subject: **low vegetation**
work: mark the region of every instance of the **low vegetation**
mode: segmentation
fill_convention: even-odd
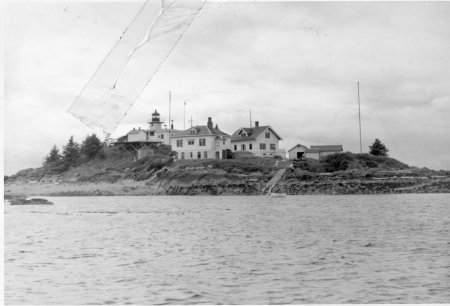
[[[329,155],[321,160],[305,159],[295,162],[296,167],[295,171],[287,174],[287,178],[295,178],[303,180],[317,177],[319,173],[331,173],[347,171],[350,176],[356,176],[360,174],[366,175],[364,171],[369,169],[378,170],[400,170],[409,169],[409,166],[393,158],[385,156],[378,156],[365,153],[361,154],[356,154],[348,152]]]

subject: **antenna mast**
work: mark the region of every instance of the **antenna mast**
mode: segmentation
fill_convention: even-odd
[[[359,132],[360,148],[360,152],[362,155],[362,145],[361,128],[361,120],[360,103],[360,97],[359,82],[357,82],[358,96],[358,107],[359,123]]]

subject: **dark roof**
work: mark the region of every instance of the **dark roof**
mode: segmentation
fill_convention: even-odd
[[[301,144],[298,144],[296,145],[292,148],[289,150],[287,151],[289,152],[293,150],[298,147],[302,147],[306,149],[309,149],[307,147]]]
[[[321,151],[317,149],[312,149],[306,148],[305,151],[305,153],[318,153]]]
[[[260,127],[248,128],[241,128],[232,134],[231,139],[232,142],[243,141],[254,140],[268,129],[269,129],[280,139],[278,140],[282,140],[282,138],[269,126],[258,126]],[[240,131],[244,131],[246,132],[248,136],[242,137],[239,133]]]
[[[333,151],[343,151],[343,149],[342,145],[316,145],[309,148],[314,149],[316,149],[320,151],[320,152]]]
[[[187,137],[206,136],[212,135],[221,136],[230,136],[230,135],[221,131],[220,129],[216,128],[207,128],[209,127],[205,125],[203,126],[195,126],[183,131],[179,131],[177,134],[172,136],[173,137]],[[190,131],[195,129],[195,133],[193,135]]]

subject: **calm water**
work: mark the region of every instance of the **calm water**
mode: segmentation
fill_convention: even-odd
[[[5,206],[5,303],[10,304],[162,304],[205,303],[209,304],[338,303],[432,303],[450,302],[450,194],[433,195],[321,196],[292,196],[281,200],[264,197],[57,197],[52,199],[54,206]]]

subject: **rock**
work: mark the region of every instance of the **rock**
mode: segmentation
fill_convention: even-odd
[[[45,199],[39,198],[32,198],[28,200],[29,199],[19,197],[15,197],[15,198],[10,199],[10,205],[53,205],[53,203],[52,202]]]

